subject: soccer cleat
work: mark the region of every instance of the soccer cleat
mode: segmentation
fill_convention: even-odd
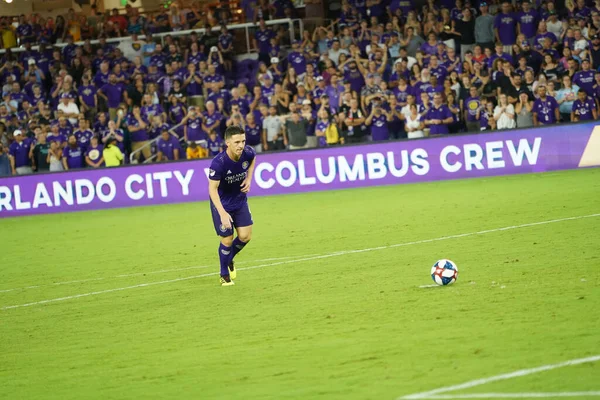
[[[227,276],[221,276],[220,279],[221,286],[230,286],[234,285],[234,282],[231,280],[230,275],[225,275]]]
[[[230,272],[230,278],[233,280],[235,280],[237,275],[237,273],[234,267],[234,262],[233,260],[229,263],[228,268]]]

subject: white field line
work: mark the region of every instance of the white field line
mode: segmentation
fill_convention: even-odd
[[[376,247],[353,250],[341,251],[326,254],[288,260],[273,263],[261,264],[243,268],[238,268],[239,271],[256,269],[293,263],[324,259],[349,254],[355,254],[367,252],[407,246],[453,239],[509,230],[549,224],[561,222],[588,218],[599,217],[600,213],[587,215],[563,218],[511,226],[499,228],[441,237]],[[211,276],[218,275],[218,272],[204,274],[136,285],[92,292],[22,304],[2,307],[1,310],[11,309],[64,301],[74,299],[121,291],[125,290],[171,283]]]
[[[461,394],[453,395],[435,395],[422,398],[423,399],[433,400],[450,399],[483,399],[506,398],[546,398],[569,397],[588,397],[600,396],[600,391],[580,391],[578,392],[542,392],[520,393],[480,393],[459,395]]]
[[[587,363],[595,362],[600,360],[600,355],[596,355],[589,357],[565,361],[560,363],[544,365],[539,367],[519,370],[512,372],[466,382],[461,384],[439,388],[433,390],[400,397],[397,399],[423,399],[444,398],[446,397],[437,397],[440,393],[444,393],[473,388],[474,387],[483,385],[494,382],[516,378],[560,368]],[[460,398],[455,396],[459,396],[458,394],[448,398]]]
[[[116,275],[116,276],[92,278],[77,280],[58,282],[48,284],[34,285],[25,287],[0,290],[0,293],[4,293],[22,290],[33,289],[43,287],[56,286],[89,282],[106,280],[118,278],[126,278],[146,275],[161,274],[173,272],[177,272],[191,270],[208,268],[216,266],[192,266],[190,267],[171,269],[166,269],[155,271],[126,274]],[[301,256],[292,256],[276,258],[270,258],[236,262],[236,264],[246,264],[254,262],[259,262],[280,260],[307,257],[305,254]],[[307,256],[316,256],[316,254]]]

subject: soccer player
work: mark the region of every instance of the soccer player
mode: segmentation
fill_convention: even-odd
[[[220,238],[219,252],[220,266],[220,282],[222,286],[231,286],[236,276],[233,259],[251,239],[253,221],[247,202],[247,194],[250,190],[255,163],[256,154],[252,147],[246,145],[246,139],[244,131],[241,127],[233,125],[226,129],[224,136],[227,147],[226,151],[219,153],[212,161],[209,171],[209,191],[211,212],[216,233]],[[234,227],[238,236],[234,240],[233,231]]]

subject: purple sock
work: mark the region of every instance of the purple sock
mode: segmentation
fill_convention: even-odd
[[[224,245],[221,243],[219,247],[220,270],[220,274],[221,276],[225,276],[229,275],[228,265],[231,258],[231,252],[232,248]]]
[[[237,237],[236,237],[233,242],[232,245],[232,251],[231,260],[242,250],[247,243],[243,242]]]

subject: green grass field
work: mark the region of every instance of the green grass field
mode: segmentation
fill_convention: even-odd
[[[256,226],[253,240],[237,258],[238,276],[235,287],[219,287],[217,245],[207,203],[113,210],[1,220],[0,345],[0,399],[391,399],[503,373],[600,354],[600,214],[600,188],[600,168],[578,171],[408,185],[249,199]],[[443,393],[449,397],[480,393],[584,392],[579,399],[598,398],[590,391],[600,391],[600,360]],[[458,281],[452,286],[431,288],[430,267],[439,258],[453,259],[460,269]],[[586,217],[528,226],[517,226],[569,217]],[[462,234],[466,236],[418,242]]]

